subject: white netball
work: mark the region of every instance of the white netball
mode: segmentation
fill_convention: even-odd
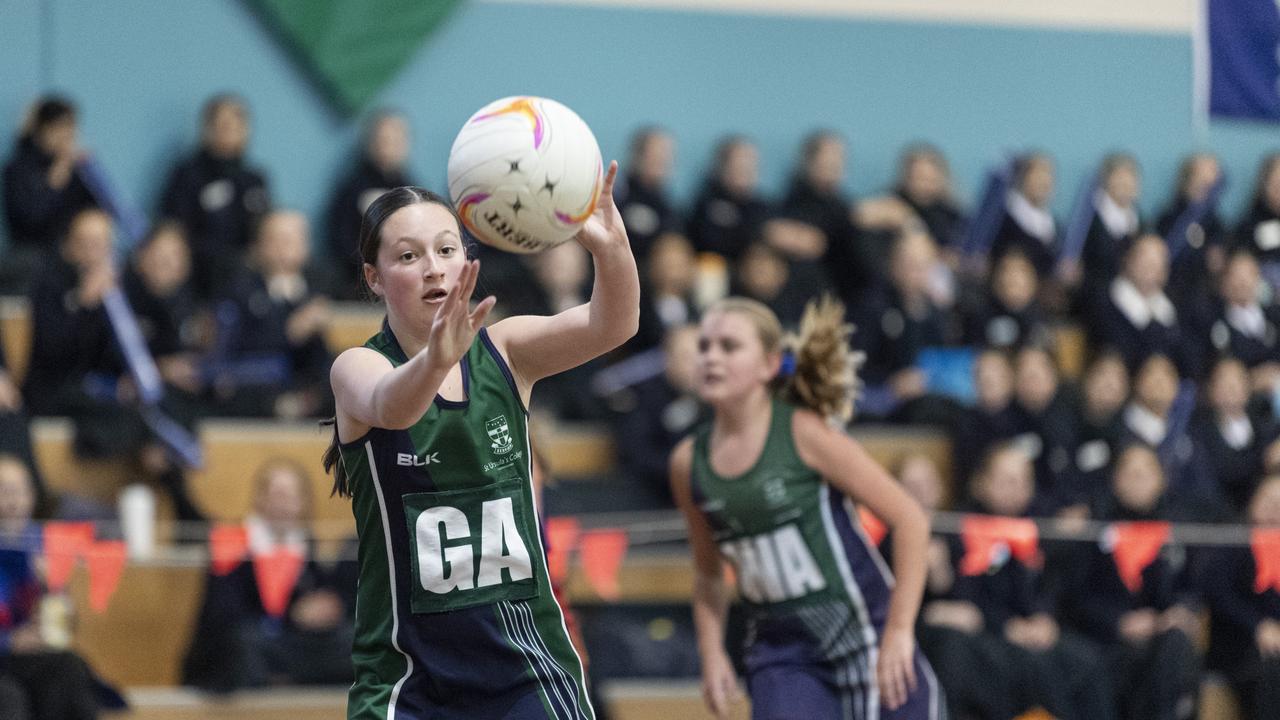
[[[488,104],[471,116],[454,140],[448,163],[449,194],[469,232],[486,245],[516,253],[533,253],[558,245],[574,236],[594,210],[600,194],[604,174],[598,144],[588,125],[573,111],[561,103],[545,98],[525,96],[504,98]]]

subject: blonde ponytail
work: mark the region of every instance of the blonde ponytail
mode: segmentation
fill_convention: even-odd
[[[854,328],[845,321],[843,304],[828,295],[807,302],[798,333],[784,333],[776,315],[762,303],[748,298],[732,297],[714,303],[706,312],[733,312],[747,317],[755,327],[766,352],[784,352],[782,367],[773,386],[784,400],[819,413],[830,422],[844,424],[852,418],[856,394],[859,388],[857,370],[862,361],[862,354],[851,351],[848,340]]]
[[[783,397],[789,401],[817,412],[830,422],[844,424],[851,420],[854,412],[854,402],[859,386],[857,370],[862,361],[862,354],[853,352],[848,343],[854,327],[845,321],[843,304],[828,295],[807,302],[798,334],[789,334],[783,344],[794,357],[794,369],[782,386]]]

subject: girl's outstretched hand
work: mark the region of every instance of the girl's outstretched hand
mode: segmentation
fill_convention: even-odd
[[[892,628],[886,628],[880,647],[876,671],[880,693],[885,706],[892,711],[905,703],[910,693],[916,689],[917,681],[914,664],[915,644],[913,633],[908,630],[896,630]]]
[[[600,197],[594,210],[575,237],[579,243],[594,255],[597,251],[619,246],[627,246],[629,242],[623,220],[614,202],[613,191],[619,163],[612,161],[607,169]]]
[[[490,296],[478,303],[474,310],[469,310],[469,300],[475,288],[479,271],[479,261],[473,260],[467,262],[456,284],[448,292],[433,321],[426,349],[431,365],[444,371],[453,367],[467,351],[496,301],[495,297]]]

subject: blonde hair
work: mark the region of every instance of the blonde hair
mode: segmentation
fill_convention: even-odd
[[[789,369],[787,358],[773,385],[775,391],[785,400],[819,413],[830,422],[846,423],[853,417],[855,400],[859,386],[857,371],[864,357],[850,349],[849,339],[854,327],[845,321],[843,304],[828,295],[807,302],[798,333],[785,333],[776,315],[763,303],[749,298],[731,297],[715,302],[706,312],[735,313],[750,319],[766,353],[781,352],[792,354],[794,366]]]

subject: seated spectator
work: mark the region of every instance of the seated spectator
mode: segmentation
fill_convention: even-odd
[[[134,405],[136,392],[116,344],[115,333],[103,305],[104,297],[120,287],[114,257],[114,227],[105,212],[94,209],[82,211],[72,221],[61,247],[61,258],[40,276],[31,294],[32,322],[32,349],[23,391],[28,411],[35,416],[69,415],[75,424],[75,451],[82,457],[122,459],[138,465],[138,471],[163,485],[172,497],[179,520],[200,520],[203,516],[188,497],[181,468],[171,460]]]
[[[16,457],[0,454],[0,712],[6,720],[91,720],[98,717],[98,705],[93,674],[83,659],[68,648],[71,631],[68,620],[61,623],[40,616],[41,608],[69,604],[67,598],[53,598],[45,605],[45,593],[38,574],[39,528],[31,523],[36,500],[35,484],[26,466]]]
[[[667,459],[677,443],[702,419],[704,414],[695,393],[699,330],[695,324],[669,328],[662,344],[661,365],[645,377],[610,394],[607,401],[614,414],[613,430],[619,465],[626,474],[651,492],[661,507],[673,507],[669,491]]]
[[[930,293],[930,274],[937,257],[936,246],[927,235],[918,230],[902,234],[895,244],[890,261],[889,285],[858,306],[852,345],[865,353],[866,358],[860,372],[868,387],[868,401],[874,392],[887,398],[879,403],[881,412],[893,413],[906,422],[948,422],[937,413],[944,412],[937,397],[929,395],[926,376],[917,365],[918,354],[924,349],[946,345],[948,340],[948,317],[935,303]],[[875,415],[872,401],[863,405]]]
[[[1235,232],[1235,246],[1252,251],[1269,270],[1268,279],[1274,288],[1279,284],[1280,274],[1274,271],[1280,264],[1280,151],[1265,156],[1259,165],[1251,204],[1247,213]]]
[[[1208,667],[1226,675],[1236,693],[1245,720],[1262,720],[1273,717],[1275,708],[1280,707],[1280,593],[1274,586],[1257,591],[1257,562],[1248,545],[1213,549],[1205,552],[1202,574],[1206,599],[1211,610],[1210,645],[1206,660]],[[1259,484],[1248,506],[1248,521],[1255,527],[1280,528],[1280,476],[1270,475]]]
[[[803,313],[803,305],[783,305],[785,299],[782,294],[788,279],[788,267],[785,259],[780,253],[764,242],[752,242],[746,249],[738,262],[729,294],[745,296],[760,301],[773,310],[785,327],[795,327]]]
[[[1221,510],[1213,501],[1218,498],[1218,491],[1201,448],[1195,443],[1185,422],[1179,424],[1172,412],[1179,392],[1179,382],[1176,369],[1168,358],[1162,355],[1153,355],[1133,375],[1133,397],[1123,412],[1124,432],[1120,441],[1121,448],[1133,443],[1142,443],[1155,450],[1164,466],[1170,492],[1180,503],[1204,502],[1205,519]]]
[[[1018,159],[1015,164],[1012,188],[1006,197],[1004,214],[989,252],[991,257],[1000,257],[1012,249],[1018,249],[1030,260],[1041,280],[1048,278],[1053,271],[1058,258],[1059,248],[1058,230],[1050,208],[1055,183],[1053,162],[1047,154],[1031,153]]]
[[[1069,515],[1086,516],[1098,499],[1108,491],[1113,460],[1121,448],[1121,443],[1126,433],[1122,412],[1128,402],[1130,389],[1130,375],[1122,357],[1113,351],[1099,355],[1090,362],[1083,375],[1082,401],[1076,423],[1076,444],[1072,453],[1072,466],[1068,473],[1068,481],[1059,498],[1063,505],[1061,512],[1069,510]]]
[[[331,359],[323,334],[330,317],[328,298],[315,291],[309,276],[310,244],[307,220],[299,212],[275,211],[263,218],[248,262],[217,307],[218,331],[215,360],[223,369],[215,379],[219,413],[260,417],[312,417],[326,413],[332,402],[327,378]],[[263,378],[246,377],[231,369],[252,361],[260,361],[276,369]]]
[[[207,318],[198,312],[191,283],[191,260],[190,249],[181,226],[171,222],[161,222],[155,226],[133,251],[131,262],[125,272],[123,285],[131,307],[137,316],[141,332],[165,382],[168,410],[177,412],[189,426],[202,411],[199,397],[206,389],[200,362],[210,343]]]
[[[1246,367],[1236,358],[1224,357],[1215,364],[1209,378],[1206,401],[1193,421],[1191,432],[1195,441],[1203,452],[1211,476],[1215,479],[1218,493],[1238,512],[1243,512],[1263,472],[1263,458],[1268,449],[1280,436],[1280,429],[1267,414],[1249,412],[1249,386]]]
[[[350,279],[362,276],[358,248],[360,227],[365,210],[378,196],[393,188],[416,185],[406,168],[411,146],[409,126],[403,115],[393,111],[380,111],[368,121],[359,157],[355,164],[340,181],[329,200],[327,219],[327,235],[329,254],[335,275],[344,280],[334,284],[335,293],[342,299],[352,300],[360,298],[360,286]]]
[[[1096,347],[1113,349],[1122,354],[1131,372],[1152,355],[1160,354],[1173,358],[1185,374],[1192,375],[1195,352],[1186,347],[1189,337],[1182,331],[1177,310],[1165,292],[1168,275],[1168,250],[1164,242],[1156,235],[1143,235],[1133,242],[1126,256],[1122,272],[1111,284],[1105,300],[1091,315],[1087,324],[1091,342]]]
[[[1239,359],[1250,369],[1252,387],[1255,391],[1271,394],[1280,382],[1280,308],[1274,304],[1264,305],[1259,301],[1265,291],[1258,261],[1251,252],[1241,249],[1230,253],[1219,287],[1221,299],[1208,334],[1209,352],[1217,354],[1227,354]]]
[[[1036,485],[1033,513],[1049,514],[1063,507],[1070,495],[1071,451],[1076,445],[1076,411],[1074,399],[1059,378],[1059,372],[1052,354],[1043,347],[1027,346],[1017,353],[1014,368],[1014,407],[1016,434],[1014,441],[1034,463]]]
[[[530,288],[527,302],[518,306],[513,303],[507,307],[520,307],[522,312],[540,315],[552,315],[586,303],[589,297],[592,268],[589,253],[577,242],[568,242],[526,258],[531,265],[536,283]],[[562,420],[589,420],[603,419],[604,408],[590,388],[590,378],[604,366],[604,359],[597,358],[587,363],[539,382],[535,387],[531,401],[531,409],[545,411]]]
[[[1167,241],[1169,249],[1169,281],[1170,297],[1183,316],[1183,326],[1197,330],[1208,327],[1207,314],[1212,311],[1211,299],[1214,287],[1224,265],[1227,233],[1215,206],[1204,205],[1198,215],[1191,217],[1195,209],[1208,201],[1211,188],[1219,182],[1221,171],[1217,158],[1207,153],[1197,153],[1187,157],[1180,166],[1174,196],[1157,219],[1156,232]],[[1179,238],[1170,236],[1182,230]]]
[[[883,197],[869,199],[858,204],[855,210],[855,218],[859,226],[865,230],[891,232],[896,235],[912,224],[923,225],[939,245],[944,255],[952,259],[957,252],[965,219],[955,198],[947,159],[937,147],[924,143],[916,143],[905,148],[900,156],[898,176],[891,194]]]
[[[719,141],[716,147],[712,171],[706,179],[689,215],[688,235],[696,251],[721,255],[731,262],[737,261],[750,244],[760,239],[761,228],[768,216],[768,209],[759,192],[759,151],[751,140],[741,135],[731,135]]]
[[[248,550],[251,558],[286,548],[304,558],[303,568],[282,618],[272,618],[263,607],[252,561],[243,562],[227,575],[208,574],[202,608],[183,666],[183,683],[216,692],[228,692],[239,688],[287,684],[348,684],[353,680],[351,661],[356,576],[355,563],[345,557],[333,564],[319,559],[310,533],[312,485],[306,470],[292,461],[276,459],[265,462],[256,472],[253,510],[244,522],[248,537]],[[345,543],[343,553],[353,552],[354,543]]]
[[[249,112],[242,98],[223,93],[210,98],[201,112],[201,144],[192,156],[178,164],[170,174],[162,194],[159,216],[178,220],[189,232],[193,258],[193,278],[197,296],[202,300],[216,299],[224,294],[238,270],[259,222],[272,205],[265,175],[245,162],[245,154],[250,136]]]
[[[960,497],[967,497],[969,482],[989,448],[1018,434],[1020,426],[1020,418],[1012,402],[1014,379],[1013,367],[1007,354],[1000,350],[989,348],[982,351],[976,358],[973,370],[977,401],[975,405],[964,410],[954,428],[952,435],[953,469]]]
[[[697,321],[697,310],[693,298],[697,274],[697,263],[692,247],[686,238],[677,233],[667,233],[658,237],[651,246],[644,274],[644,291],[641,298],[639,328],[636,335],[626,345],[631,352],[643,351],[658,346],[669,329]]]
[[[1102,648],[1115,685],[1117,717],[1154,720],[1194,716],[1199,680],[1199,657],[1194,643],[1200,632],[1199,597],[1192,580],[1185,547],[1167,546],[1142,572],[1138,588],[1131,588],[1122,580],[1112,551],[1096,543],[1073,543],[1069,561],[1057,568],[1069,588],[1088,588],[1088,592],[1063,592],[1063,615],[1067,624]],[[1166,484],[1160,463],[1152,449],[1136,444],[1122,451],[1116,462],[1109,495],[1095,513],[1097,519],[1116,522],[1193,520],[1185,508],[1177,507],[1165,493]]]
[[[846,306],[852,306],[875,279],[873,259],[860,255],[856,228],[852,224],[850,199],[844,194],[846,143],[835,131],[819,130],[805,137],[798,163],[789,187],[776,213],[777,218],[765,226],[765,239],[787,258],[789,265],[788,286],[784,293],[807,299],[834,288]]]
[[[3,335],[0,333],[0,455],[10,455],[15,456],[31,469],[36,495],[36,515],[46,516],[50,498],[38,473],[34,472],[36,465],[32,447],[29,423],[21,391],[8,369],[4,349]]]
[[[1081,308],[1095,307],[1121,269],[1122,258],[1126,255],[1130,245],[1139,235],[1142,225],[1137,203],[1140,187],[1140,171],[1136,158],[1126,153],[1113,153],[1104,158],[1098,174],[1098,187],[1092,199],[1093,214],[1081,252],[1080,262],[1083,276]]]
[[[968,313],[965,332],[966,344],[1012,350],[1027,345],[1042,345],[1050,340],[1049,331],[1038,299],[1039,283],[1035,269],[1025,255],[1015,248],[995,261],[983,304]]]
[[[9,241],[9,246],[0,265],[0,292],[24,294],[41,267],[57,254],[57,246],[72,218],[83,209],[96,207],[97,203],[75,169],[86,153],[79,143],[76,107],[68,100],[57,96],[45,96],[35,103],[3,171],[4,209]]]
[[[998,668],[1009,668],[1007,676],[984,674],[979,682],[1013,702],[1015,714],[1039,706],[1055,717],[1088,720],[1113,718],[1110,674],[1093,645],[1063,629],[1055,618],[1060,591],[1050,582],[1053,578],[1040,569],[1027,566],[1006,552],[993,553],[992,563],[987,572],[969,576],[959,571],[959,555],[953,555],[954,584],[950,597],[967,610],[961,614],[971,624],[974,608],[982,620],[976,631],[988,634],[987,644],[1002,648],[1002,652],[988,652],[999,660]],[[991,449],[973,482],[974,511],[1005,517],[1025,517],[1035,496],[1032,465],[1023,452],[1010,443]]]
[[[653,243],[663,234],[682,231],[682,221],[669,199],[668,194],[674,156],[674,140],[670,133],[658,126],[647,126],[636,131],[631,137],[628,161],[625,165],[625,177],[614,188],[615,203],[623,218],[635,257],[643,264],[648,260]]]

